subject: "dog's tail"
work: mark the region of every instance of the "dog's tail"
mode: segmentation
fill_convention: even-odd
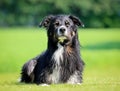
[[[35,67],[37,64],[37,60],[33,59],[29,61],[23,65],[21,75],[21,82],[30,83],[34,82],[34,76],[35,78],[34,71]]]

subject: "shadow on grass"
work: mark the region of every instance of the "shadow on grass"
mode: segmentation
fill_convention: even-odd
[[[120,42],[108,42],[106,43],[96,44],[92,45],[82,46],[82,49],[93,50],[106,49],[120,49]]]

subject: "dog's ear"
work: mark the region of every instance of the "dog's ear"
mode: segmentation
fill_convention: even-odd
[[[42,21],[41,23],[40,21],[39,27],[43,27],[42,26],[46,28],[48,28],[50,24],[50,22],[54,16],[52,15],[48,15],[50,16],[46,16]]]
[[[82,21],[78,18],[76,16],[70,15],[69,14],[69,18],[73,21],[75,25],[84,27],[84,25]]]

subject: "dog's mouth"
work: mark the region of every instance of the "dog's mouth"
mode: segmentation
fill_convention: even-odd
[[[66,36],[59,36],[58,39],[58,43],[61,43],[59,44],[64,45],[68,43],[69,42],[69,38]]]
[[[66,36],[65,36],[62,36],[58,37],[58,42],[63,42],[68,39],[67,38]]]

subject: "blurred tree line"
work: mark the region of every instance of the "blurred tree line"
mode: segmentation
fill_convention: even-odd
[[[0,26],[35,26],[39,24],[43,17],[48,15],[51,14],[72,14],[77,16],[84,22],[86,27],[120,27],[120,0],[0,0]]]

